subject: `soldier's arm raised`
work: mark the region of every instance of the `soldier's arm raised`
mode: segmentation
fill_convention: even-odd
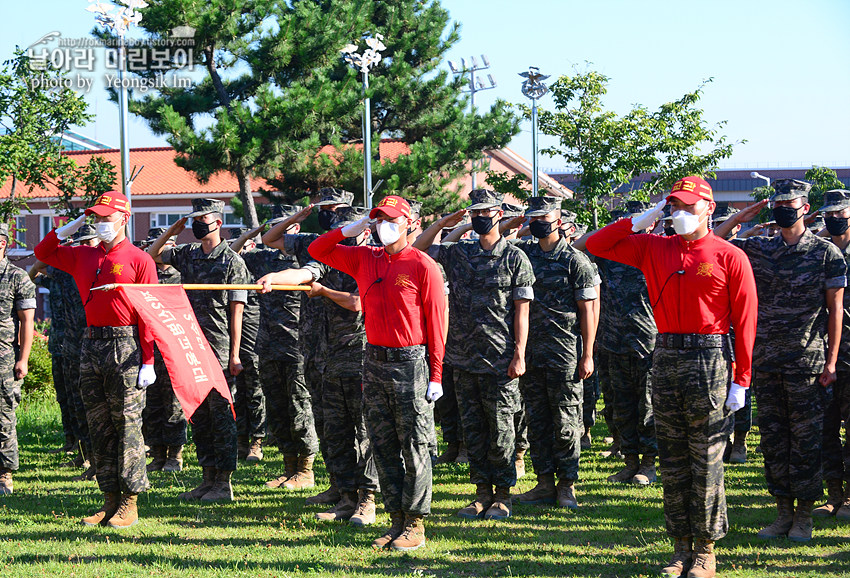
[[[188,217],[182,217],[168,228],[168,230],[155,240],[151,246],[147,250],[156,263],[162,264],[161,254],[167,242],[171,237],[179,234],[185,227]]]
[[[463,209],[450,215],[448,215],[437,220],[422,233],[413,244],[414,247],[426,253],[434,243],[437,236],[442,229],[448,227],[452,227],[460,223],[466,214],[466,210]]]
[[[36,260],[29,270],[28,273],[29,278],[34,281],[38,274],[44,272],[48,266],[47,264],[39,260]]]
[[[236,253],[240,253],[246,242],[250,239],[258,235],[264,228],[266,224],[263,224],[251,230],[247,231],[231,244],[230,248]]]
[[[456,242],[460,240],[468,231],[472,230],[471,222],[457,227],[446,235],[442,242],[447,243]]]
[[[313,207],[312,203],[299,212],[274,225],[271,229],[264,234],[261,239],[263,244],[268,247],[272,247],[278,249],[286,254],[284,235],[287,229],[293,225],[302,223],[311,214]]]
[[[749,221],[756,217],[761,210],[769,201],[763,200],[738,212],[731,216],[725,221],[714,228],[714,234],[724,239],[728,238],[731,234],[735,226]]]

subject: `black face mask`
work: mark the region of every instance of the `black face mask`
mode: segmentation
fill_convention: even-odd
[[[337,220],[338,218],[335,211],[324,210],[320,210],[317,216],[319,225],[323,230],[328,231]]]
[[[555,229],[555,222],[548,222],[540,220],[530,222],[529,226],[529,230],[532,236],[538,239],[548,237]]]
[[[773,217],[777,224],[781,228],[788,228],[794,225],[802,216],[799,208],[794,208],[786,206],[777,206],[773,208]]]
[[[850,219],[841,217],[832,217],[828,216],[824,218],[826,228],[830,235],[837,236],[843,235],[848,229],[848,225],[850,225]]]
[[[495,219],[492,217],[481,216],[471,217],[471,221],[473,229],[478,235],[484,235],[491,231],[496,223]]]
[[[205,223],[197,220],[193,220],[192,227],[193,234],[197,240],[201,240],[211,232],[215,230],[210,227],[215,223]]]

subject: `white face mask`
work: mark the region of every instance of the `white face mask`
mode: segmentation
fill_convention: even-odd
[[[377,233],[382,244],[385,246],[395,243],[401,236],[401,225],[397,223],[386,221],[380,221],[377,225]]]
[[[693,233],[698,227],[702,217],[698,214],[693,214],[684,210],[680,210],[672,213],[672,220],[675,231],[678,235],[688,235]]]
[[[118,230],[113,227],[113,223],[109,222],[100,222],[96,224],[97,237],[103,242],[108,243],[112,241],[118,234]],[[119,225],[120,227],[120,220]]]

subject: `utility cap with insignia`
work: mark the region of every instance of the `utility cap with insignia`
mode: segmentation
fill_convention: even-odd
[[[214,199],[192,199],[192,212],[186,216],[189,218],[193,218],[202,216],[211,213],[219,213],[223,214],[225,205],[223,201]]]
[[[771,202],[792,200],[798,198],[807,198],[812,185],[808,182],[795,179],[776,179],[771,183],[774,193],[770,198]]]
[[[723,222],[738,212],[738,210],[734,208],[729,206],[728,202],[717,202],[717,205],[712,215],[712,219],[714,223],[718,224]]]
[[[369,211],[365,207],[349,206],[337,208],[335,212],[337,216],[338,220],[332,224],[331,229],[337,229],[357,221],[368,215]]]
[[[313,204],[315,206],[320,207],[328,205],[350,205],[354,199],[354,194],[345,190],[331,187],[327,187],[319,190],[319,202]]]
[[[397,195],[388,195],[381,200],[378,205],[371,209],[369,215],[370,219],[376,218],[380,212],[392,219],[402,216],[412,219],[410,206],[408,201]]]
[[[841,189],[835,189],[824,192],[824,205],[820,210],[821,213],[844,210],[843,209],[850,207],[850,191]]]
[[[0,237],[4,237],[8,242],[9,234],[9,229],[7,224],[5,223],[0,223]]]
[[[85,224],[80,227],[80,229],[72,235],[72,242],[80,242],[89,240],[97,238],[97,230],[93,225]]]
[[[561,200],[559,197],[547,196],[539,196],[535,197],[531,197],[528,202],[528,208],[525,213],[525,216],[532,217],[543,216],[561,208]],[[564,217],[562,212],[562,221]]]
[[[479,210],[495,208],[501,209],[501,207],[504,197],[504,195],[488,189],[476,189],[469,192],[469,197],[472,204],[465,208],[468,210]]]
[[[651,207],[650,203],[634,200],[630,200],[626,202],[625,216],[630,218],[639,215]]]
[[[99,196],[94,205],[85,210],[85,215],[95,214],[101,216],[107,216],[112,214],[117,211],[122,212],[126,214],[130,214],[130,203],[126,196],[118,192],[110,191]]]
[[[523,215],[525,210],[523,206],[519,205],[515,205],[510,203],[502,203],[501,208],[503,212],[503,218],[511,218]]]
[[[272,205],[272,211],[271,218],[264,224],[270,225],[274,225],[294,215],[303,208],[291,205]]]
[[[671,199],[677,198],[687,205],[692,205],[701,200],[713,201],[713,194],[710,185],[702,178],[698,176],[689,176],[678,180],[674,184],[670,193],[667,197],[668,204]]]

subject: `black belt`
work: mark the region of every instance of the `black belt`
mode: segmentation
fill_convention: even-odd
[[[384,362],[401,362],[424,358],[426,354],[426,347],[423,345],[418,345],[396,348],[372,345],[367,343],[366,348],[366,355],[371,359]]]
[[[127,337],[138,337],[138,326],[119,326],[115,327],[109,326],[98,327],[94,326],[90,326],[85,329],[84,337],[90,339],[113,339]]]
[[[726,342],[728,338],[727,334],[677,334],[665,333],[657,335],[656,340],[656,346],[668,349],[689,349],[712,348],[722,348]]]

